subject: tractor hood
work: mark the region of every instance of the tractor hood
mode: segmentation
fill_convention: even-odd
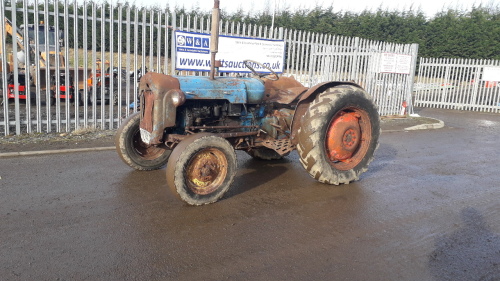
[[[246,103],[260,103],[264,96],[264,92],[265,88],[263,83],[260,79],[250,78],[218,77],[212,81],[209,77],[189,76],[174,76],[178,80],[180,85],[180,89],[185,95],[187,99],[212,99],[227,100],[231,103],[243,104]]]

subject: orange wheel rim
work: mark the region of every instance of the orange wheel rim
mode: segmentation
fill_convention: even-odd
[[[209,194],[218,189],[225,179],[227,174],[228,160],[222,151],[214,148],[208,148],[200,151],[192,158],[187,167],[185,176],[186,178],[188,187],[193,193],[203,195]]]
[[[371,125],[369,121],[369,116],[367,112],[361,109],[350,107],[343,110],[334,116],[327,129],[325,144],[328,159],[333,167],[339,170],[349,170],[353,168],[363,160],[365,156],[372,138],[371,129]]]

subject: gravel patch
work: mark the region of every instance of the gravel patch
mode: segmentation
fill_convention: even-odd
[[[67,133],[37,133],[5,136],[0,138],[0,153],[12,152],[37,151],[63,149],[88,148],[95,147],[105,147],[114,146],[114,136],[117,130],[100,130],[92,128],[85,129],[80,129]]]

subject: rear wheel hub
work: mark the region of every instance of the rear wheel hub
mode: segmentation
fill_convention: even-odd
[[[350,159],[357,150],[361,141],[361,130],[359,122],[360,115],[354,111],[349,113],[342,113],[337,117],[333,121],[328,129],[326,141],[326,146],[329,159],[334,162],[337,161],[350,162]]]

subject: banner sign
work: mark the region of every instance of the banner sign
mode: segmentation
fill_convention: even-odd
[[[253,60],[261,63],[268,67],[277,73],[282,73],[284,70],[285,41],[281,40],[261,39],[220,35],[219,40],[218,52],[216,56],[217,60],[221,61],[222,65],[219,69],[219,72],[233,72],[248,73],[251,71],[244,65],[243,60]],[[176,45],[176,70],[201,71],[210,71],[210,34],[175,31]],[[256,65],[251,65],[257,72],[269,73],[269,71]]]
[[[387,73],[406,74],[410,74],[411,68],[411,63],[412,55],[406,55],[391,53],[382,53],[380,59],[380,73]]]

